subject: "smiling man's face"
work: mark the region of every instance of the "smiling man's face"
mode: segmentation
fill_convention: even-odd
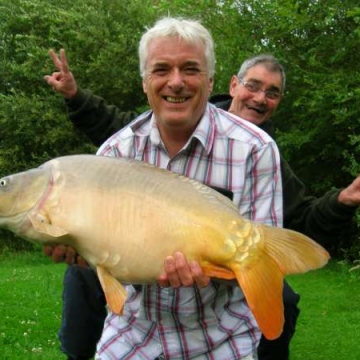
[[[143,87],[144,91],[147,95],[149,103],[155,115],[157,124],[161,134],[171,131],[189,133],[193,131],[205,111],[207,101],[213,85],[213,80],[209,76],[203,44],[190,44],[176,37],[161,37],[163,38],[154,39],[149,46],[148,55],[148,60],[146,66],[146,75],[143,81]]]
[[[280,72],[271,72],[261,63],[250,68],[242,80],[245,82],[255,82],[260,85],[262,91],[254,92],[250,92],[236,76],[233,76],[230,83],[230,88],[229,92],[233,99],[229,111],[240,117],[257,125],[261,125],[270,119],[270,117],[281,101],[281,96],[276,99],[271,99],[265,96],[264,91],[269,90],[282,92],[282,78]]]

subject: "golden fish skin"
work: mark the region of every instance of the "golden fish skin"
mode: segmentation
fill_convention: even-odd
[[[277,338],[281,334],[284,321],[282,291],[284,275],[304,272],[324,266],[330,255],[319,245],[300,233],[250,222],[239,215],[238,209],[229,199],[201,183],[139,161],[91,155],[74,155],[52,159],[38,168],[5,177],[0,180],[0,227],[6,228],[27,240],[45,244],[63,244],[72,246],[92,266],[96,268],[110,308],[114,312],[121,314],[127,293],[120,283],[154,283],[163,271],[163,260],[177,251],[184,253],[188,260],[196,260],[208,276],[226,279],[236,279],[264,335],[269,339]]]

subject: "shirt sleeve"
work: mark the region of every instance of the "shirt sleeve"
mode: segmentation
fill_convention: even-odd
[[[275,142],[270,142],[265,145],[253,150],[251,158],[248,162],[248,167],[247,174],[245,178],[244,199],[247,199],[249,213],[245,214],[250,220],[267,224],[273,226],[281,227],[283,222],[283,214],[282,183],[279,151]]]
[[[92,142],[94,144],[98,146],[105,142],[108,138],[133,120],[137,116],[136,112],[131,111],[127,112],[123,112],[113,105],[108,105],[104,99],[93,94],[88,90],[78,89],[78,91],[74,98],[66,101],[66,104],[69,118],[75,126],[77,128],[87,136]]]
[[[355,214],[357,207],[353,207],[340,204],[337,200],[339,194],[341,190],[337,189],[330,190],[321,197],[310,196],[306,194],[306,187],[297,177],[287,162],[282,159],[282,170],[284,194],[284,227],[292,229],[303,233],[310,237],[322,245],[325,245],[337,237],[340,233],[348,228]]]

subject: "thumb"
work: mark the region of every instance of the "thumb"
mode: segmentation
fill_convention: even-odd
[[[52,76],[48,75],[46,75],[42,78],[47,82],[48,85],[53,86],[55,85],[55,81],[53,80]]]

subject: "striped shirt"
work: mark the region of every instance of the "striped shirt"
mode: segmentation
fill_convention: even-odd
[[[110,312],[105,322],[104,330],[97,349],[96,360],[135,359],[153,360],[160,356],[166,359],[240,359],[255,352],[261,335],[255,320],[246,303],[241,289],[237,286],[229,286],[211,281],[207,287],[199,289],[195,286],[178,288],[161,288],[156,284],[139,287],[127,286],[128,295],[123,316],[118,316]],[[233,200],[238,207],[241,215],[251,220],[275,226],[282,226],[282,195],[279,154],[275,142],[264,132],[254,125],[209,104],[197,127],[185,146],[175,157],[169,158],[160,136],[153,113],[149,111],[141,115],[130,124],[107,140],[99,149],[98,155],[112,156],[138,159],[187,176],[209,185],[227,189],[234,193]]]

